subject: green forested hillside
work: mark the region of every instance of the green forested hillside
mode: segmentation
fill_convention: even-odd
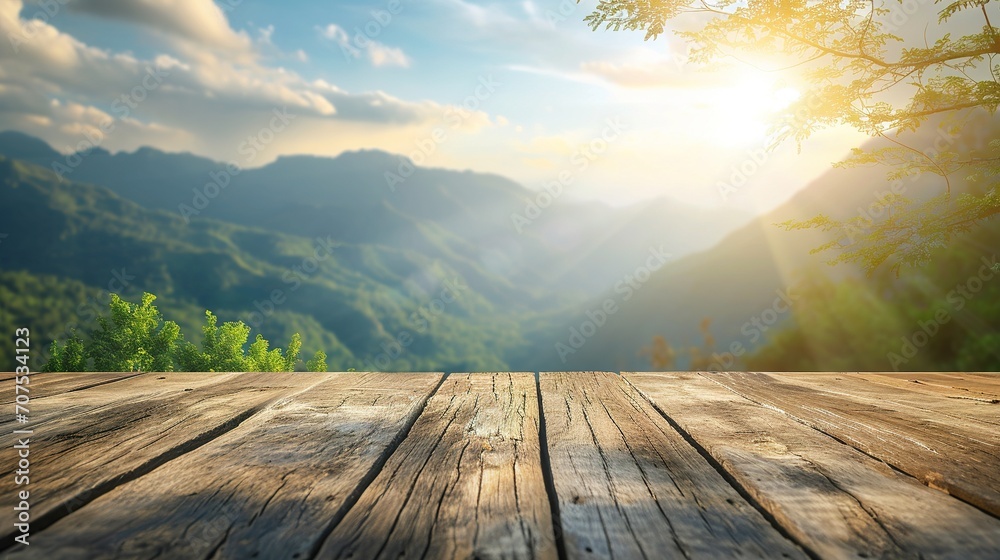
[[[287,340],[293,331],[302,333],[304,356],[323,348],[332,367],[374,369],[365,363],[378,360],[382,370],[435,369],[443,364],[455,369],[503,369],[503,353],[520,342],[510,317],[506,319],[455,270],[420,254],[382,246],[345,244],[333,238],[307,238],[197,218],[189,223],[169,213],[147,210],[100,187],[62,181],[49,170],[0,157],[0,219],[10,233],[0,246],[5,294],[1,326],[5,331],[31,324],[39,353],[54,338],[64,336],[68,323],[79,322],[84,333],[95,312],[80,303],[95,300],[104,312],[109,290],[137,300],[142,291],[155,293],[165,317],[178,322],[185,333],[197,333],[206,309],[211,309],[223,321],[242,320],[271,340]]]
[[[649,246],[662,246],[675,257],[711,246],[730,230],[752,218],[744,212],[730,208],[706,211],[665,199],[626,208],[613,208],[601,203],[572,201],[572,185],[552,194],[534,190],[497,175],[412,166],[412,172],[400,183],[387,184],[386,173],[398,173],[403,157],[373,149],[344,153],[337,157],[286,156],[260,168],[229,170],[225,164],[186,153],[168,153],[150,148],[114,153],[97,148],[78,158],[78,164],[64,175],[67,180],[105,186],[123,199],[179,217],[215,219],[254,228],[312,238],[330,236],[347,244],[383,246],[437,260],[463,274],[472,287],[498,304],[531,308],[576,300],[575,294],[599,294],[618,279],[620,272],[642,260]],[[0,154],[47,168],[67,158],[40,140],[16,131],[0,132]],[[711,218],[720,225],[693,236],[685,234]]]
[[[479,200],[453,182],[455,172],[426,171],[434,180],[393,200],[352,187],[331,195],[319,187],[320,177],[338,167],[320,158],[288,158],[260,171],[238,196],[261,199],[220,212],[249,225],[143,207],[102,186],[63,180],[44,167],[0,157],[0,218],[8,235],[0,241],[0,329],[32,326],[36,356],[43,357],[51,339],[64,339],[74,323],[86,334],[114,291],[135,302],[144,291],[156,294],[158,308],[196,342],[207,308],[223,322],[242,320],[267,339],[280,343],[301,332],[305,357],[323,349],[333,370],[485,370],[648,369],[651,365],[643,350],[658,335],[677,349],[676,369],[694,366],[688,348],[702,346],[704,319],[710,319],[713,348],[700,350],[714,366],[783,370],[838,369],[996,369],[998,283],[988,283],[959,309],[949,302],[949,292],[1000,247],[997,225],[978,229],[943,251],[926,270],[910,270],[899,279],[883,276],[867,279],[850,267],[829,267],[809,251],[826,240],[820,232],[782,231],[775,223],[823,212],[844,217],[872,204],[886,180],[882,169],[831,170],[786,204],[735,231],[711,249],[643,270],[648,257],[663,250],[649,221],[671,212],[665,204],[625,211],[619,228],[592,227],[606,219],[602,207],[552,208],[545,227],[581,244],[579,231],[588,229],[586,246],[550,246],[527,231],[523,244],[539,243],[528,257],[503,237],[476,237],[476,217],[485,211],[484,231],[501,227],[501,214],[487,207],[517,198],[516,189],[498,179]],[[166,170],[164,159],[186,161],[194,156],[143,151],[109,156],[101,173],[111,174],[116,165],[141,169],[136,157]],[[281,171],[315,178],[284,207],[263,185],[281,178]],[[953,317],[911,355],[904,343],[943,306]],[[0,151],[20,151],[32,161],[45,161],[45,143],[11,143],[12,134],[0,134]],[[907,195],[918,197],[936,188],[922,179],[906,183]],[[179,166],[184,174],[205,171],[204,159]],[[155,205],[177,197],[175,193],[146,201]],[[0,348],[0,359],[10,360],[10,348]],[[313,208],[310,195],[326,201]],[[161,177],[152,186],[169,188]]]
[[[811,250],[831,240],[831,234],[815,230],[788,231],[776,225],[785,221],[823,214],[842,220],[878,210],[881,197],[891,190],[885,167],[832,168],[784,204],[735,231],[712,248],[671,262],[633,287],[624,282],[560,317],[561,323],[527,338],[531,342],[522,359],[544,369],[583,370],[601,367],[618,370],[645,370],[653,366],[644,350],[659,336],[677,353],[671,368],[692,368],[691,347],[706,354],[700,326],[705,319],[711,320],[712,350],[719,358],[708,361],[720,369],[747,368],[747,358],[770,343],[774,336],[784,350],[767,349],[751,363],[754,368],[778,370],[823,369],[890,369],[887,353],[900,350],[903,333],[911,334],[929,307],[947,298],[954,285],[977,271],[983,257],[1000,254],[1000,235],[997,220],[985,221],[940,250],[926,267],[905,269],[898,280],[883,271],[872,279],[853,264],[827,265],[836,253],[811,254]],[[901,367],[912,369],[960,369],[966,363],[997,369],[990,345],[1000,327],[1000,317],[995,313],[998,297],[994,282],[931,342],[937,350],[924,351]],[[902,194],[918,201],[941,191],[940,178],[925,174],[902,179]],[[961,149],[973,151],[990,135],[970,129]],[[599,326],[590,316],[611,300],[616,310]],[[915,145],[928,145],[935,129],[917,131]],[[794,326],[793,317],[810,326],[812,334],[781,329]],[[956,192],[976,187],[955,179]],[[977,128],[988,129],[997,123],[983,122]],[[809,336],[818,349],[811,356]],[[815,292],[822,285],[825,296]]]
[[[749,369],[797,371],[927,371],[1000,371],[1000,242],[1000,224],[994,223],[960,238],[955,246],[938,251],[928,266],[897,278],[890,274],[882,274],[870,279],[831,280],[820,273],[811,274],[803,283],[799,301],[792,312],[790,324],[769,336],[769,342],[744,361]]]

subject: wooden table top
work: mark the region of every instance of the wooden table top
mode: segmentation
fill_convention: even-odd
[[[58,559],[131,558],[354,558],[550,558],[1000,558],[1000,375],[983,373],[593,373],[349,373],[83,373],[31,375],[28,423],[16,422],[13,374],[1,374],[4,406],[0,490],[2,557]],[[28,547],[16,541],[19,491],[30,491]],[[30,483],[17,484],[18,449],[30,448]]]

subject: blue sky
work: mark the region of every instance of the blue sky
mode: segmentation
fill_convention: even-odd
[[[593,32],[582,22],[594,2],[532,0],[517,2],[458,0],[331,2],[232,0],[55,0],[56,13],[31,20],[43,7],[18,0],[0,3],[0,56],[0,128],[34,133],[65,152],[93,137],[106,149],[131,151],[145,144],[169,151],[186,151],[255,168],[285,154],[335,155],[346,150],[376,148],[412,156],[430,144],[418,157],[424,165],[500,173],[536,189],[568,172],[572,180],[568,196],[625,203],[659,195],[706,206],[736,205],[759,211],[780,203],[864,139],[852,130],[835,129],[816,134],[798,153],[792,144],[761,157],[767,117],[796,94],[794,79],[737,65],[711,70],[686,62],[686,44],[670,34],[647,43],[640,32]],[[284,108],[296,117],[249,161],[239,161],[238,145],[267,126],[273,110]],[[753,170],[730,196],[720,196],[720,189],[740,168]],[[167,74],[156,87],[136,92],[152,66]],[[132,91],[143,97],[124,117],[114,101]],[[116,121],[113,132],[100,132],[108,118]],[[609,122],[623,130],[609,141]],[[581,151],[588,154],[586,167],[578,165]]]

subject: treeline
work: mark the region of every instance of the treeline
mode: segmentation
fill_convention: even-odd
[[[963,260],[951,259],[938,263],[920,277],[888,282],[869,282],[857,279],[836,281],[814,276],[802,285],[800,299],[793,309],[790,324],[772,334],[766,344],[744,360],[747,369],[771,371],[1000,371],[1000,270],[991,252],[988,256],[972,255]]]
[[[768,332],[764,343],[749,353],[736,356],[715,345],[708,318],[699,327],[705,343],[700,347],[673,346],[662,336],[654,337],[651,345],[641,349],[655,370],[672,370],[678,367],[696,371],[729,370],[772,371],[1000,371],[1000,224],[991,224],[978,232],[964,236],[959,244],[936,251],[930,264],[897,277],[889,270],[869,277],[832,279],[826,269],[808,269],[795,283],[796,301],[791,305],[788,320]]]
[[[140,303],[130,303],[116,294],[111,294],[109,314],[97,317],[97,326],[85,342],[74,330],[65,342],[54,341],[50,348],[50,357],[42,371],[215,371],[290,372],[297,368],[302,339],[298,333],[293,334],[286,348],[270,348],[270,343],[260,334],[248,345],[250,327],[241,321],[218,324],[218,318],[206,309],[201,346],[185,340],[177,323],[165,320],[153,303],[157,296],[144,292]],[[305,364],[307,371],[327,371],[326,354],[320,350]]]

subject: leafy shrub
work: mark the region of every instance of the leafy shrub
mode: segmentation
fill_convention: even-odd
[[[153,303],[157,296],[145,292],[139,304],[130,303],[111,293],[110,315],[97,317],[98,327],[86,343],[74,331],[64,345],[55,340],[50,347],[51,356],[43,371],[218,371],[286,372],[295,371],[301,349],[301,335],[293,333],[285,352],[280,348],[270,348],[270,344],[260,333],[247,348],[251,328],[241,321],[218,324],[218,318],[207,309],[201,347],[184,340],[178,325],[172,321],[165,321]],[[306,365],[312,371],[326,371],[326,354],[320,350]]]

